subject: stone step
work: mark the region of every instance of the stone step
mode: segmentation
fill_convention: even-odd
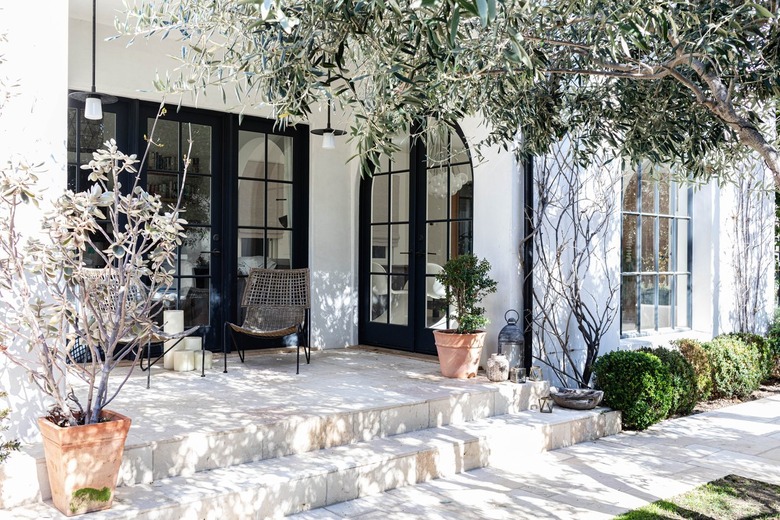
[[[195,430],[175,429],[157,431],[146,429],[142,418],[135,418],[125,446],[118,487],[150,483],[172,477],[193,475],[200,472],[367,441],[453,424],[460,424],[504,414],[521,412],[538,406],[538,398],[548,392],[548,382],[540,381],[521,384],[505,383],[477,383],[467,388],[449,389],[436,396],[385,406],[364,407],[349,411],[316,411],[306,408],[294,412],[268,413],[237,428],[221,426],[230,423],[230,417],[222,417],[214,428]],[[51,498],[42,445],[27,448],[24,454],[16,455],[0,468],[2,503],[6,508]]]
[[[620,413],[601,408],[590,411],[576,411],[557,408],[552,414],[526,411],[424,429],[382,438],[276,458],[161,479],[150,484],[138,484],[119,488],[112,510],[90,514],[90,519],[132,518],[139,520],[276,518],[487,466],[494,462],[512,457],[519,461],[525,456],[614,434],[620,432]],[[7,511],[13,519],[54,519],[65,518],[47,504],[39,503]]]

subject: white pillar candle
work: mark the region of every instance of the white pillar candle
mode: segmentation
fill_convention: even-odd
[[[183,350],[192,351],[200,351],[202,348],[202,338],[197,336],[191,337],[186,337],[183,341],[184,345]]]
[[[171,334],[184,332],[184,310],[167,310],[163,312],[163,324],[164,332]]]
[[[172,334],[184,332],[184,310],[167,310],[163,312],[163,329],[165,333]],[[183,341],[173,340],[169,340],[165,342],[164,349],[167,351],[172,348],[169,352],[165,353],[163,362],[164,368],[170,370],[174,369],[174,360],[173,355],[175,351],[183,350],[184,346]]]
[[[194,360],[195,352],[189,351],[180,350],[180,351],[173,352],[173,357],[174,371],[179,372],[191,371],[195,369],[195,364]]]
[[[204,365],[204,360],[203,356],[205,355],[205,369],[207,370],[212,369],[213,365],[213,352],[207,350],[203,353],[199,352],[194,352],[194,364],[195,370],[202,370],[202,366]]]

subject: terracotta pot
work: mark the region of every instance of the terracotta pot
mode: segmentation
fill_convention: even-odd
[[[433,331],[442,375],[451,378],[471,378],[476,377],[483,345],[486,333],[482,332],[467,334],[457,334],[451,331]]]
[[[57,426],[46,418],[39,418],[38,423],[42,434],[48,475],[55,507],[67,516],[106,509],[112,505],[126,437],[131,423],[130,419],[118,413],[104,410],[101,416],[105,422],[65,428]]]

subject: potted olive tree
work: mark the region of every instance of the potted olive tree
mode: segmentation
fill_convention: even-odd
[[[490,265],[487,260],[480,260],[471,253],[450,259],[436,278],[446,289],[446,300],[457,321],[457,328],[453,330],[435,330],[434,334],[442,375],[455,378],[471,378],[476,376],[485,336],[484,328],[488,322],[480,303],[485,296],[496,291],[497,283],[489,277]]]
[[[160,296],[172,282],[171,270],[186,222],[179,217],[180,195],[177,203],[166,208],[158,196],[148,194],[139,184],[136,156],[122,153],[112,139],[82,168],[88,170],[92,188],[81,193],[67,191],[46,209],[42,232],[36,237],[24,233],[21,224],[26,205],[38,206],[46,203],[37,188],[38,168],[17,161],[0,167],[0,302],[0,350],[13,362],[27,370],[33,383],[45,394],[51,407],[46,417],[39,419],[54,505],[67,516],[111,507],[130,418],[106,409],[126,382],[142,348],[157,328],[155,317],[163,310]],[[130,368],[117,382],[111,379],[112,372],[122,360],[130,360]],[[98,267],[87,267],[86,256],[96,254]],[[73,377],[82,380],[84,384],[73,384]],[[122,181],[132,184],[122,191]],[[82,351],[81,359],[73,351]]]

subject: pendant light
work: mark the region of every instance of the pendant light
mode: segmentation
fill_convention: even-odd
[[[114,103],[118,100],[116,97],[110,95],[97,93],[95,84],[96,68],[96,6],[97,0],[93,0],[92,33],[92,83],[90,92],[86,92],[80,91],[69,94],[69,98],[84,102],[85,106],[84,117],[91,120],[101,120],[103,116],[102,105]]]
[[[325,128],[311,130],[311,134],[320,135],[323,137],[322,144],[323,149],[335,149],[335,136],[341,136],[347,133],[343,130],[331,128],[331,100],[327,99],[327,124]]]

